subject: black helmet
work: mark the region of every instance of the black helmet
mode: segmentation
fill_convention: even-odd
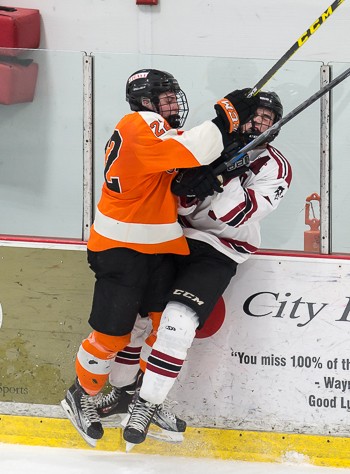
[[[279,97],[276,92],[270,92],[260,91],[256,96],[259,102],[258,103],[257,108],[262,107],[272,110],[275,114],[273,125],[277,122],[282,118],[283,114],[283,106]],[[253,129],[252,131],[248,132],[241,132],[240,137],[245,144],[249,143],[262,133],[261,132]],[[265,142],[271,142],[278,136],[279,130],[275,131]]]
[[[257,95],[259,100],[259,104],[258,107],[264,107],[270,109],[275,113],[275,117],[274,122],[275,123],[281,119],[283,115],[283,106],[279,97],[276,92],[268,92],[260,91]]]
[[[142,104],[142,98],[148,98],[154,106],[159,114],[159,94],[166,92],[175,92],[179,109],[178,113],[165,118],[172,128],[179,128],[183,126],[187,117],[189,109],[185,93],[181,90],[177,80],[169,73],[154,69],[141,69],[132,74],[127,80],[126,89],[126,99],[129,103],[132,111],[145,111],[150,110]]]

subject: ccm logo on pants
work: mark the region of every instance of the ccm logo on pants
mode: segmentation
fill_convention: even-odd
[[[180,295],[182,295],[187,298],[198,304],[199,306],[204,304],[204,301],[202,301],[196,296],[190,293],[180,289],[177,289],[173,291],[173,294]]]

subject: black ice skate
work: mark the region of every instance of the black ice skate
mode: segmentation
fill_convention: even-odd
[[[117,414],[125,414],[135,392],[135,383],[119,388],[113,386],[111,391],[109,393],[95,397],[95,404],[97,411],[98,415],[103,418]]]
[[[117,409],[120,401],[121,395],[121,389],[116,387],[112,387],[112,390],[108,393],[100,396],[95,399],[95,405],[98,415],[102,418],[112,415],[117,413]]]
[[[152,424],[148,432],[148,436],[159,439],[171,442],[183,442],[183,434],[186,429],[186,422],[175,415],[172,410],[172,403],[166,399],[162,404],[158,406],[152,420]]]
[[[182,442],[184,438],[183,435],[186,429],[186,422],[175,415],[172,410],[172,405],[177,402],[172,402],[166,399],[163,403],[158,406],[151,421],[151,424],[148,431],[147,436],[160,440],[171,442]],[[128,413],[124,420],[121,423],[124,428],[126,426],[134,405],[132,401],[128,408]]]
[[[148,429],[152,420],[154,414],[158,406],[147,401],[142,399],[139,395],[137,395],[132,411],[123,433],[123,437],[127,444],[127,452],[133,447],[133,445],[142,443],[145,439],[147,435]]]
[[[86,393],[80,385],[77,379],[76,379],[75,383],[71,386],[67,392],[65,399],[61,401],[61,404],[71,422],[84,439],[90,446],[95,447],[97,440],[101,439],[104,432],[95,406],[94,399]]]

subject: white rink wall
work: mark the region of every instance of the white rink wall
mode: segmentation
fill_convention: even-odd
[[[136,5],[136,0],[47,0],[43,2],[36,0],[8,0],[5,5],[18,7],[39,9],[42,17],[42,38],[40,48],[53,50],[98,51],[106,51],[118,53],[135,53],[226,57],[278,59],[331,4],[331,0],[284,0],[280,2],[273,0],[244,0],[159,0],[159,6]],[[350,51],[348,47],[350,36],[349,24],[350,18],[350,7],[345,1],[297,54],[297,59],[329,61],[350,61]]]
[[[255,256],[238,267],[238,271],[209,320],[209,328],[194,342],[176,385],[171,395],[179,403],[178,408],[192,426],[207,426],[235,429],[349,436],[350,389],[350,355],[348,350],[350,334],[350,289],[349,285],[350,261],[329,259],[267,256]],[[221,327],[209,337],[202,337],[213,332],[210,328],[215,319],[223,321]]]

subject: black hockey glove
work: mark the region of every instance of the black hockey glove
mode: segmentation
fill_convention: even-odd
[[[202,166],[200,167],[180,170],[176,178],[172,182],[171,189],[174,194],[178,196],[187,196],[193,198],[195,197],[202,201],[207,197],[212,195],[216,192],[221,193],[223,190],[221,186],[221,182],[215,174],[210,166]]]
[[[219,127],[221,133],[228,133],[230,134],[238,129],[239,125],[247,122],[251,116],[253,116],[259,105],[259,99],[254,96],[248,99],[247,95],[251,89],[246,88],[241,90],[236,90],[228,94],[222,99],[218,101],[214,107],[216,111],[219,121],[214,119],[214,123]],[[221,127],[219,126],[221,121]]]

